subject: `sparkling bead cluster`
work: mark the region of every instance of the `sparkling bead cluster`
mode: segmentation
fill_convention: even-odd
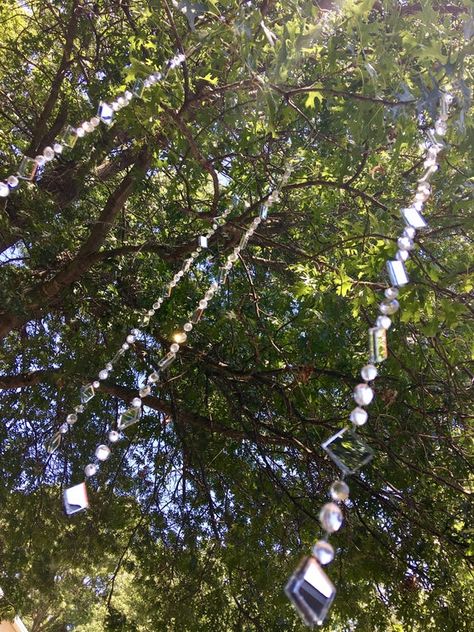
[[[371,384],[377,377],[378,371],[376,365],[387,358],[386,332],[391,326],[391,316],[399,310],[398,298],[400,289],[407,284],[409,280],[405,265],[415,245],[414,240],[417,231],[427,227],[427,223],[422,214],[422,210],[431,193],[430,179],[438,168],[438,154],[445,146],[442,138],[446,133],[449,106],[454,98],[448,94],[442,94],[440,101],[440,114],[433,128],[427,132],[427,140],[424,145],[426,152],[424,163],[425,171],[419,179],[416,192],[409,206],[400,210],[406,227],[397,240],[397,250],[394,259],[386,262],[390,285],[384,292],[385,295],[379,306],[379,314],[373,327],[369,328],[369,361],[361,370],[362,382],[356,385],[353,394],[356,406],[349,415],[352,427],[345,427],[323,443],[322,447],[342,472],[342,477],[332,483],[329,490],[330,502],[324,504],[319,513],[319,520],[326,535],[313,546],[312,555],[322,566],[330,563],[335,557],[334,549],[328,541],[328,537],[339,529],[343,522],[341,504],[349,498],[349,488],[343,477],[354,473],[372,459],[374,453],[357,434],[355,430],[367,422],[368,416],[366,408],[373,400],[374,394]],[[297,570],[285,590],[300,611],[301,596],[295,595],[295,577],[299,578],[301,571]],[[303,609],[301,613],[303,618],[308,615]]]
[[[48,452],[52,453],[59,448],[62,438],[77,421],[79,414],[84,412],[86,404],[93,399],[100,386],[100,382],[108,379],[118,361],[125,355],[141,333],[140,328],[133,328],[126,337],[122,345],[114,355],[97,374],[97,379],[92,382],[81,387],[80,392],[80,403],[75,407],[73,412],[67,415],[65,421],[47,443],[46,448]],[[184,262],[180,269],[173,277],[166,287],[162,296],[157,299],[141,319],[140,326],[145,327],[160,309],[165,301],[171,296],[175,288],[189,272],[202,251],[207,248],[209,239],[214,235],[218,228],[226,223],[227,218],[234,208],[230,205],[221,215],[215,218],[212,225],[206,233],[198,237],[196,248]],[[175,343],[183,343],[186,339],[186,331],[190,331],[191,327],[188,322],[184,327],[184,331],[175,335]],[[204,305],[205,301],[213,297],[208,291],[200,304]]]
[[[33,158],[23,155],[16,174],[8,176],[5,181],[0,181],[0,197],[6,198],[9,194],[19,186],[21,180],[32,182],[39,169],[63,153],[65,147],[72,149],[79,138],[91,133],[99,126],[101,122],[107,125],[111,125],[115,113],[129,105],[134,98],[141,98],[145,90],[163,79],[168,71],[179,66],[186,60],[184,54],[179,54],[166,62],[164,72],[153,72],[143,80],[139,79],[126,91],[118,96],[111,103],[101,102],[99,106],[97,115],[75,127],[67,125],[58,139],[50,146],[45,147],[42,153]]]
[[[99,471],[100,462],[105,461],[111,455],[111,446],[121,438],[120,432],[139,421],[144,401],[151,393],[153,388],[160,381],[161,373],[170,367],[176,359],[182,345],[187,339],[194,326],[198,324],[209,304],[218,293],[226,281],[229,273],[238,259],[240,254],[245,248],[261,222],[267,218],[269,208],[278,200],[282,187],[287,183],[293,168],[290,163],[285,170],[278,187],[269,195],[266,202],[262,206],[258,215],[243,233],[239,243],[227,257],[226,261],[219,269],[216,277],[210,284],[189,319],[174,335],[168,350],[158,362],[156,370],[148,375],[146,381],[139,390],[139,396],[133,398],[129,406],[119,417],[117,430],[111,429],[108,433],[108,444],[102,443],[97,446],[95,452],[95,461],[88,464],[85,468],[84,472],[87,478],[95,475]],[[217,228],[217,221],[203,239],[207,239]],[[175,283],[183,276],[178,273],[170,284]],[[183,266],[183,270],[189,264],[192,259],[188,259]]]

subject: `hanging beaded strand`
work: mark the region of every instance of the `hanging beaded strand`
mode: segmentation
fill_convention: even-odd
[[[117,363],[127,352],[140,334],[139,326],[147,326],[150,320],[160,309],[164,303],[172,294],[174,290],[190,271],[201,252],[208,247],[208,241],[213,236],[220,226],[224,225],[233,208],[229,206],[222,214],[214,219],[212,225],[204,235],[200,235],[197,239],[197,246],[168,284],[162,296],[158,298],[146,312],[138,326],[131,329],[122,345],[113,356],[98,373],[96,380],[81,387],[79,395],[80,403],[74,407],[74,411],[66,415],[65,421],[46,443],[46,449],[50,454],[54,452],[60,447],[63,437],[78,420],[79,414],[84,412],[86,404],[93,399],[101,382],[107,379]]]
[[[427,223],[422,214],[423,208],[431,193],[430,179],[438,168],[438,154],[445,146],[442,138],[446,133],[449,107],[453,100],[452,95],[443,93],[440,98],[440,113],[433,128],[428,131],[425,146],[427,151],[424,163],[425,171],[418,181],[417,190],[409,206],[401,209],[400,213],[405,223],[405,228],[397,240],[398,249],[393,260],[387,261],[386,267],[391,285],[384,292],[384,298],[379,306],[379,314],[373,327],[369,328],[369,352],[368,363],[361,368],[362,382],[355,387],[353,397],[357,405],[348,415],[353,427],[346,426],[323,443],[322,447],[341,471],[342,476],[331,484],[329,491],[331,501],[323,505],[319,514],[319,519],[325,534],[313,547],[311,556],[304,558],[286,585],[285,591],[307,626],[322,625],[336,593],[336,589],[321,567],[331,562],[335,556],[334,548],[328,541],[331,534],[339,530],[343,522],[341,506],[349,497],[350,490],[344,478],[356,472],[373,458],[373,450],[357,435],[357,428],[365,424],[368,418],[366,408],[375,397],[371,384],[378,374],[377,364],[385,360],[388,354],[386,337],[392,321],[390,317],[399,310],[398,298],[400,289],[410,282],[405,265],[413,248],[416,231],[427,228]]]
[[[210,302],[219,291],[225,282],[229,273],[240,254],[245,248],[261,222],[267,219],[269,209],[279,198],[282,188],[287,182],[293,170],[293,166],[291,162],[286,168],[279,184],[269,195],[266,202],[261,206],[259,213],[242,235],[239,243],[228,256],[224,265],[219,268],[216,280],[213,280],[197,305],[192,315],[179,332],[175,335],[167,353],[160,359],[157,365],[158,370],[149,374],[145,383],[139,390],[139,396],[132,399],[129,406],[119,417],[117,430],[111,428],[107,434],[108,443],[100,443],[95,449],[95,461],[88,464],[83,471],[88,479],[98,472],[101,463],[109,458],[112,446],[120,440],[121,436],[120,432],[139,421],[143,404],[143,400],[151,394],[153,388],[160,381],[160,373],[169,367],[175,360],[180,349],[180,344],[186,341],[189,334],[202,317]],[[87,492],[85,482],[65,490],[64,497],[65,510],[69,514],[88,508]],[[70,500],[73,495],[82,498],[81,502],[74,503]]]
[[[169,70],[179,67],[185,60],[185,54],[178,54],[165,63],[163,72],[152,72],[144,80],[139,79],[127,90],[110,103],[101,100],[96,115],[75,127],[67,125],[58,139],[50,146],[45,147],[42,153],[33,158],[23,155],[16,174],[9,175],[5,181],[0,181],[0,197],[6,198],[13,191],[18,188],[20,181],[33,181],[39,168],[44,166],[62,154],[65,147],[72,149],[76,144],[77,140],[95,131],[101,122],[111,126],[115,113],[129,105],[134,98],[141,98],[146,90],[165,78]]]

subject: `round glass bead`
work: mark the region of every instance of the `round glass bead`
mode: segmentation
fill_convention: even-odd
[[[414,227],[408,226],[404,228],[403,235],[403,236],[413,240],[416,234],[416,231]]]
[[[108,434],[108,438],[111,443],[115,443],[119,441],[120,437],[120,433],[114,430],[111,430]]]
[[[109,374],[107,370],[104,369],[99,372],[98,376],[100,380],[104,380],[108,378]]]
[[[170,347],[170,352],[175,353],[177,353],[179,350],[179,344],[175,342],[176,343],[171,344]]]
[[[187,338],[187,336],[185,332],[184,331],[182,332],[178,332],[173,335],[173,338],[175,342],[181,344],[185,342]]]
[[[142,402],[140,397],[136,397],[132,399],[131,403],[132,407],[139,408],[142,406]]]
[[[398,248],[401,250],[412,250],[414,246],[413,240],[407,237],[399,237],[397,241]]]
[[[399,308],[399,302],[395,299],[386,299],[381,302],[379,308],[380,312],[384,315],[391,315],[397,312]]]
[[[96,449],[95,454],[96,458],[100,461],[104,461],[108,459],[110,455],[111,451],[109,447],[104,444],[100,444]]]
[[[321,509],[319,516],[320,522],[323,528],[326,532],[331,533],[335,532],[341,527],[343,520],[342,512],[340,508],[337,504],[331,502],[325,504]]]
[[[42,155],[37,155],[35,158],[36,163],[40,166],[42,166],[44,165],[46,161],[44,156]]]
[[[227,261],[224,265],[223,267],[228,271],[230,271],[232,267],[232,262]]]
[[[85,131],[82,127],[78,127],[76,130],[76,133],[79,138],[81,138],[85,136]]]
[[[120,104],[116,101],[113,101],[111,105],[112,109],[116,112],[121,108]]]
[[[232,262],[236,262],[238,257],[237,254],[233,253],[232,254],[228,256],[228,261]]]
[[[349,497],[349,486],[344,481],[340,480],[335,480],[332,484],[330,488],[330,494],[332,499],[336,501],[346,501]]]
[[[0,197],[7,197],[9,194],[10,193],[10,189],[6,183],[0,182]]]
[[[351,411],[349,419],[356,426],[361,426],[365,424],[368,418],[368,414],[363,408],[357,407]]]
[[[19,183],[19,179],[16,176],[12,175],[7,178],[7,183],[10,188],[15,188],[17,187]]]
[[[67,423],[63,423],[59,428],[59,432],[62,434],[66,434],[68,431],[69,427]]]
[[[154,309],[150,309],[149,311],[148,309],[147,315],[151,317],[154,316],[155,312],[155,310]]]
[[[63,147],[60,143],[56,143],[53,145],[53,149],[55,153],[56,154],[61,154],[63,151]]]
[[[82,404],[77,406],[74,409],[76,413],[80,413],[84,412],[84,407]]]
[[[130,344],[134,343],[135,341],[135,336],[131,334],[129,334],[126,338],[126,342]]]
[[[87,465],[84,470],[86,477],[91,477],[95,475],[97,473],[98,469],[97,465],[91,463]]]
[[[361,368],[361,375],[363,380],[368,381],[374,380],[377,376],[378,375],[378,371],[376,367],[372,364],[368,364]]]
[[[100,382],[96,380],[92,383],[92,384],[94,388],[94,389],[98,389],[100,386]]]
[[[43,155],[46,161],[50,161],[54,159],[55,155],[55,153],[52,147],[48,146],[43,150]]]
[[[66,420],[68,424],[72,424],[76,423],[78,419],[77,414],[72,413],[67,415]]]
[[[382,327],[383,329],[388,330],[392,323],[391,319],[388,316],[384,315],[383,316],[379,316],[376,320],[376,324],[378,327]]]
[[[193,326],[194,325],[190,322],[186,322],[183,327],[184,331],[188,332],[192,330]]]
[[[105,366],[106,370],[109,371],[109,372],[113,370],[113,366],[111,362],[108,362]]]
[[[314,556],[320,564],[324,565],[329,564],[333,560],[335,555],[334,550],[331,544],[323,540],[319,540],[313,547],[312,551]]]
[[[384,292],[385,297],[389,299],[397,298],[399,294],[399,290],[397,288],[393,287],[388,287]]]
[[[203,299],[199,301],[199,305],[198,303],[200,309],[206,309],[208,305],[208,301],[204,299]]]
[[[126,342],[122,344],[122,349],[125,350],[125,351],[129,349],[129,344]]]
[[[152,306],[154,310],[158,310],[161,306],[162,302],[160,301],[156,301]]]
[[[354,401],[361,406],[365,406],[370,404],[374,396],[373,390],[365,383],[361,383],[356,386],[354,390]]]
[[[96,127],[100,124],[100,120],[99,117],[92,117],[90,120],[91,125],[95,128]]]
[[[398,250],[395,256],[395,258],[399,261],[405,262],[408,258],[409,256],[409,252],[405,250]]]

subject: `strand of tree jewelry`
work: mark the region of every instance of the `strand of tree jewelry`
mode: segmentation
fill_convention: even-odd
[[[266,202],[261,206],[259,214],[245,231],[240,239],[239,243],[228,257],[224,265],[220,267],[216,279],[211,282],[190,318],[174,336],[168,351],[157,363],[157,369],[149,374],[145,384],[139,390],[139,395],[132,399],[129,407],[120,415],[117,426],[117,430],[111,429],[107,432],[108,443],[100,443],[95,449],[95,461],[90,463],[85,467],[84,472],[87,478],[94,476],[99,470],[100,463],[106,461],[111,453],[111,446],[117,443],[121,437],[120,432],[139,421],[144,399],[150,395],[153,387],[158,385],[160,378],[160,373],[169,367],[175,360],[180,349],[180,345],[186,341],[189,334],[202,317],[209,304],[225,282],[229,273],[240,254],[244,250],[260,223],[267,218],[269,209],[278,199],[281,191],[292,173],[293,166],[291,162],[286,168],[279,184],[269,195]],[[73,514],[88,508],[88,503],[86,485],[84,482],[64,490],[64,505],[67,514]]]
[[[368,418],[366,408],[374,399],[374,392],[370,384],[376,379],[378,372],[376,365],[387,358],[387,331],[392,323],[390,317],[399,310],[399,290],[410,282],[405,265],[413,248],[416,231],[427,228],[427,223],[421,212],[431,193],[430,179],[438,168],[438,155],[445,145],[442,138],[446,133],[449,106],[454,98],[450,94],[442,93],[440,100],[440,113],[433,128],[427,132],[426,155],[424,162],[425,171],[418,181],[417,190],[409,206],[400,211],[406,226],[397,240],[398,249],[394,260],[388,260],[386,264],[390,285],[384,292],[385,296],[379,306],[379,314],[374,326],[369,328],[369,361],[361,370],[362,382],[355,387],[353,397],[357,405],[351,412],[349,417],[353,427],[346,426],[324,442],[322,447],[342,473],[342,477],[332,483],[329,490],[331,501],[323,505],[318,518],[326,535],[313,546],[312,555],[304,558],[286,585],[285,591],[307,626],[322,625],[336,593],[336,589],[321,567],[330,563],[335,557],[334,547],[328,542],[329,536],[340,529],[343,522],[343,516],[340,505],[349,498],[349,487],[343,478],[355,473],[373,458],[373,450],[357,435],[357,428],[365,424]]]
[[[9,175],[5,181],[0,181],[0,197],[6,197],[19,186],[21,180],[32,182],[40,169],[63,153],[65,147],[72,149],[80,138],[95,131],[101,122],[109,126],[112,124],[115,113],[129,105],[134,98],[141,98],[146,90],[165,78],[169,70],[179,67],[186,59],[184,54],[180,53],[165,62],[163,72],[158,71],[150,73],[145,79],[137,79],[130,88],[110,102],[101,101],[96,115],[76,126],[67,125],[58,139],[50,146],[45,147],[42,153],[33,158],[23,154],[16,174]]]

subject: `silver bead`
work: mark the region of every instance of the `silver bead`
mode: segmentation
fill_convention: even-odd
[[[95,475],[97,473],[98,469],[97,465],[91,463],[87,465],[84,470],[86,477],[91,477]]]
[[[367,364],[361,369],[361,373],[362,379],[366,381],[370,381],[374,380],[377,376],[378,375],[378,371],[376,367],[372,364]]]
[[[104,461],[108,459],[111,453],[110,449],[107,445],[103,444],[97,447],[95,453],[96,458],[100,461]]]
[[[385,297],[389,299],[393,299],[398,297],[399,294],[399,290],[397,288],[393,287],[388,287],[384,292]]]
[[[335,480],[332,484],[330,488],[330,494],[332,499],[336,501],[346,501],[349,497],[349,486],[344,481],[340,480]]]
[[[323,528],[326,532],[331,533],[336,532],[341,527],[343,520],[342,512],[340,508],[337,504],[331,502],[325,504],[322,508],[319,515],[320,522]]]
[[[384,315],[391,315],[397,312],[399,308],[399,302],[395,299],[386,299],[381,302],[379,308],[380,312]]]
[[[335,555],[334,550],[331,544],[323,540],[319,540],[313,547],[312,551],[315,558],[323,565],[329,564],[333,560]]]
[[[357,407],[351,411],[349,419],[356,426],[361,426],[365,424],[368,418],[368,414],[363,408]]]
[[[389,329],[392,323],[391,319],[388,316],[384,315],[383,316],[379,316],[376,320],[376,324],[377,326],[387,330]]]
[[[107,370],[104,369],[99,372],[98,376],[100,380],[104,380],[108,378],[109,374]]]
[[[140,408],[142,406],[142,402],[140,397],[136,397],[132,399],[131,404],[132,406],[136,408]]]
[[[365,406],[371,403],[374,396],[373,390],[365,383],[361,383],[356,386],[353,393],[354,399],[359,406]]]
[[[114,430],[111,430],[108,434],[108,438],[111,443],[115,443],[119,441],[120,437],[120,433]]]
[[[179,347],[180,348],[178,343],[174,343],[170,345],[170,352],[173,353],[177,353],[179,351]]]

